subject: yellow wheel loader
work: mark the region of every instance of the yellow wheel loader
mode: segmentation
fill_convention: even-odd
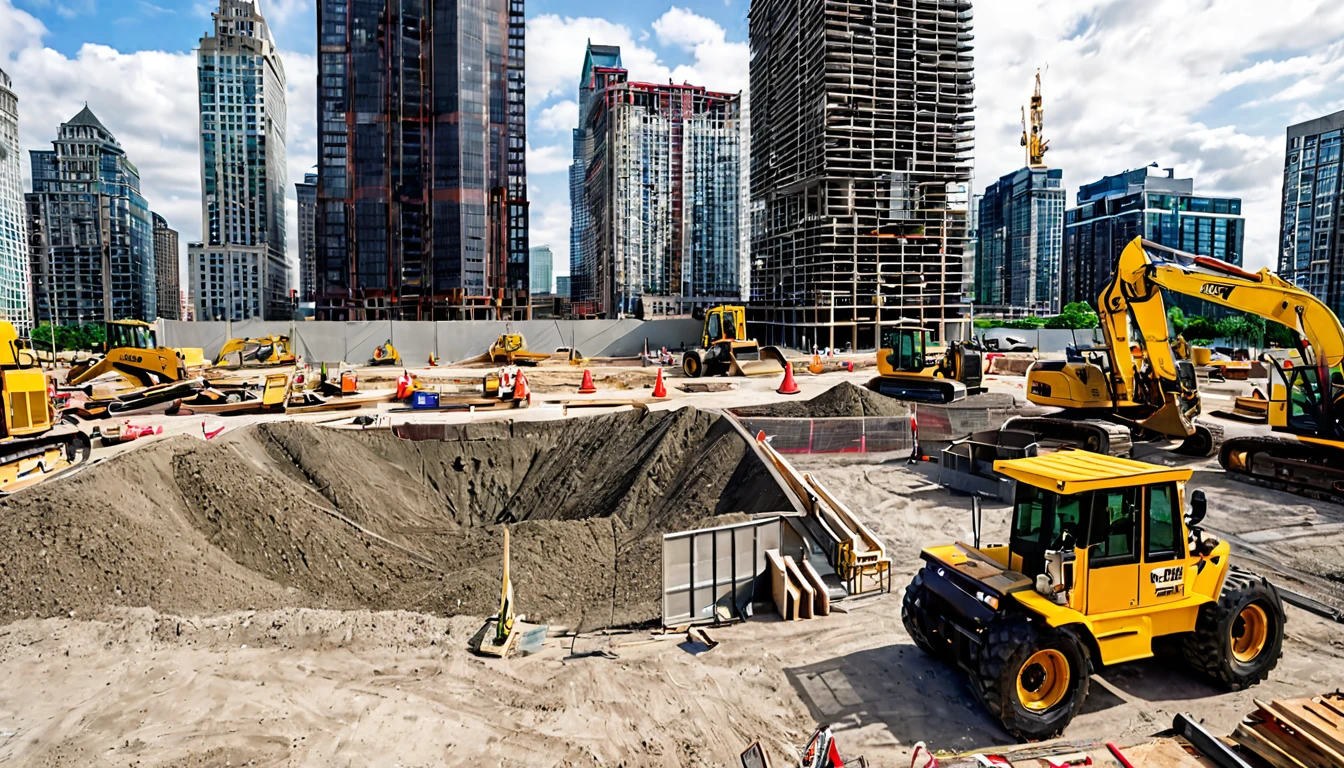
[[[101,357],[88,359],[72,367],[66,377],[66,386],[80,386],[106,373],[116,372],[135,386],[150,387],[160,384],[181,381],[187,378],[186,369],[182,355],[176,350],[158,345],[154,332],[148,323],[134,320],[120,320],[106,323],[104,348],[107,352]]]
[[[775,346],[761,347],[756,340],[748,339],[746,332],[745,307],[726,305],[712,308],[705,313],[700,347],[683,354],[683,372],[690,378],[721,375],[738,376],[778,375],[784,372],[785,358],[783,352]]]
[[[48,391],[46,377],[31,355],[24,352],[14,326],[7,322],[0,322],[0,397],[3,401],[3,416],[0,420],[0,495],[7,494],[61,474],[87,461],[91,451],[91,441],[85,434],[70,426],[58,424]]]
[[[256,367],[294,365],[296,361],[289,336],[284,335],[270,335],[259,338],[234,338],[225,343],[214,361],[216,367],[234,366],[241,367]]]
[[[940,404],[961,400],[969,395],[983,393],[983,354],[977,344],[959,341],[951,341],[934,365],[928,363],[928,330],[910,322],[883,329],[877,354],[878,376],[866,383],[869,389],[893,398],[918,402]]]
[[[918,648],[966,672],[981,703],[1012,735],[1025,740],[1049,739],[1061,734],[1085,703],[1093,670],[1154,656],[1154,639],[1175,639],[1188,668],[1223,688],[1239,690],[1264,680],[1280,659],[1285,616],[1277,589],[1265,579],[1230,565],[1228,544],[1203,535],[1199,525],[1207,512],[1204,492],[1194,491],[1187,508],[1184,489],[1193,472],[1083,451],[1062,451],[1037,457],[996,461],[993,469],[1018,483],[1007,544],[956,543],[923,550],[924,564],[905,591],[902,621]]]

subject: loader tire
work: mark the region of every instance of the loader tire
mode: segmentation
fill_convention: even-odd
[[[1051,628],[1040,622],[1032,622],[1023,617],[1006,617],[989,628],[975,664],[972,685],[982,703],[1010,734],[1024,741],[1038,741],[1059,736],[1081,709],[1088,693],[1090,681],[1090,664],[1085,646],[1069,630]]]
[[[929,591],[924,583],[924,569],[920,569],[906,588],[902,603],[901,617],[906,630],[918,648],[930,656],[940,660],[945,660],[947,654],[940,651],[932,642],[928,628],[927,608],[929,597]]]
[[[1195,630],[1184,638],[1182,649],[1185,661],[1214,683],[1233,691],[1244,689],[1265,680],[1277,664],[1281,655],[1285,617],[1281,601],[1276,589],[1264,577],[1233,567],[1227,576],[1218,600],[1201,606]]]
[[[699,353],[694,351],[683,354],[683,371],[688,378],[699,378],[703,373],[704,364]]]

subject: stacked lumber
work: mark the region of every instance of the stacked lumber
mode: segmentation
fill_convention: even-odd
[[[789,621],[828,615],[830,611],[829,596],[818,572],[804,559],[800,565],[792,556],[781,555],[777,548],[766,551],[772,594],[776,609],[784,620]]]
[[[1267,704],[1255,699],[1257,710],[1243,719],[1232,735],[1232,739],[1239,747],[1256,755],[1273,768],[1333,768],[1344,765],[1344,692],[1336,692],[1310,698],[1277,700]]]

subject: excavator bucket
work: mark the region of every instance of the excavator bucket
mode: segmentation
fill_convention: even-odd
[[[1195,426],[1182,408],[1180,402],[1174,394],[1167,392],[1166,403],[1151,415],[1137,422],[1142,428],[1173,438],[1183,438],[1195,434]]]

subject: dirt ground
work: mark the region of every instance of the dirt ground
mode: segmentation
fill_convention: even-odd
[[[618,519],[660,502],[638,480],[687,493],[705,483],[686,467],[732,460],[714,452],[673,462],[619,441],[543,439],[541,452],[493,469],[480,445],[437,456],[414,444],[298,440],[294,425],[277,425],[262,446],[254,432],[240,429],[229,446],[178,439],[155,443],[113,462],[16,496],[0,507],[0,764],[47,766],[430,765],[573,766],[736,766],[738,752],[759,738],[777,766],[786,765],[819,721],[834,725],[843,756],[865,755],[874,766],[904,766],[916,740],[949,751],[1011,742],[976,704],[963,677],[918,652],[900,622],[900,594],[926,544],[971,538],[970,501],[936,486],[932,465],[907,466],[903,457],[799,457],[794,462],[843,498],[880,535],[895,558],[894,593],[841,601],[831,617],[787,624],[771,614],[709,633],[721,644],[708,653],[644,629],[549,638],[540,654],[505,661],[479,658],[466,649],[497,593],[498,544],[487,532],[506,510],[522,510],[523,525],[594,525],[593,514],[564,515],[589,485],[566,485],[560,470],[526,479],[535,466],[590,450],[617,468],[636,458],[629,482],[593,476],[613,492],[600,498]],[[1226,734],[1258,700],[1302,695],[1344,687],[1344,627],[1290,606],[1283,658],[1266,683],[1238,694],[1213,689],[1163,658],[1100,671],[1068,738],[1134,741],[1166,729],[1177,712],[1192,712],[1215,734]],[[1255,556],[1282,564],[1280,577],[1327,600],[1344,600],[1336,585],[1344,568],[1344,509],[1228,480],[1205,459],[1191,462],[1210,497],[1208,526]],[[524,553],[515,572],[519,612],[548,620],[584,567],[571,561],[545,571]],[[416,499],[427,485],[453,499],[498,499],[511,482],[519,501],[425,519]],[[118,514],[95,523],[60,490],[62,485],[105,486],[112,474],[127,481],[104,500]],[[455,562],[430,542],[466,531],[476,557]],[[416,556],[388,547],[310,507],[307,501],[335,510]],[[1007,507],[985,510],[987,540],[1006,535]],[[453,469],[457,459],[488,462],[480,474]],[[196,471],[223,477],[193,486]],[[666,515],[681,525],[674,493]],[[688,435],[706,428],[677,422]]]

